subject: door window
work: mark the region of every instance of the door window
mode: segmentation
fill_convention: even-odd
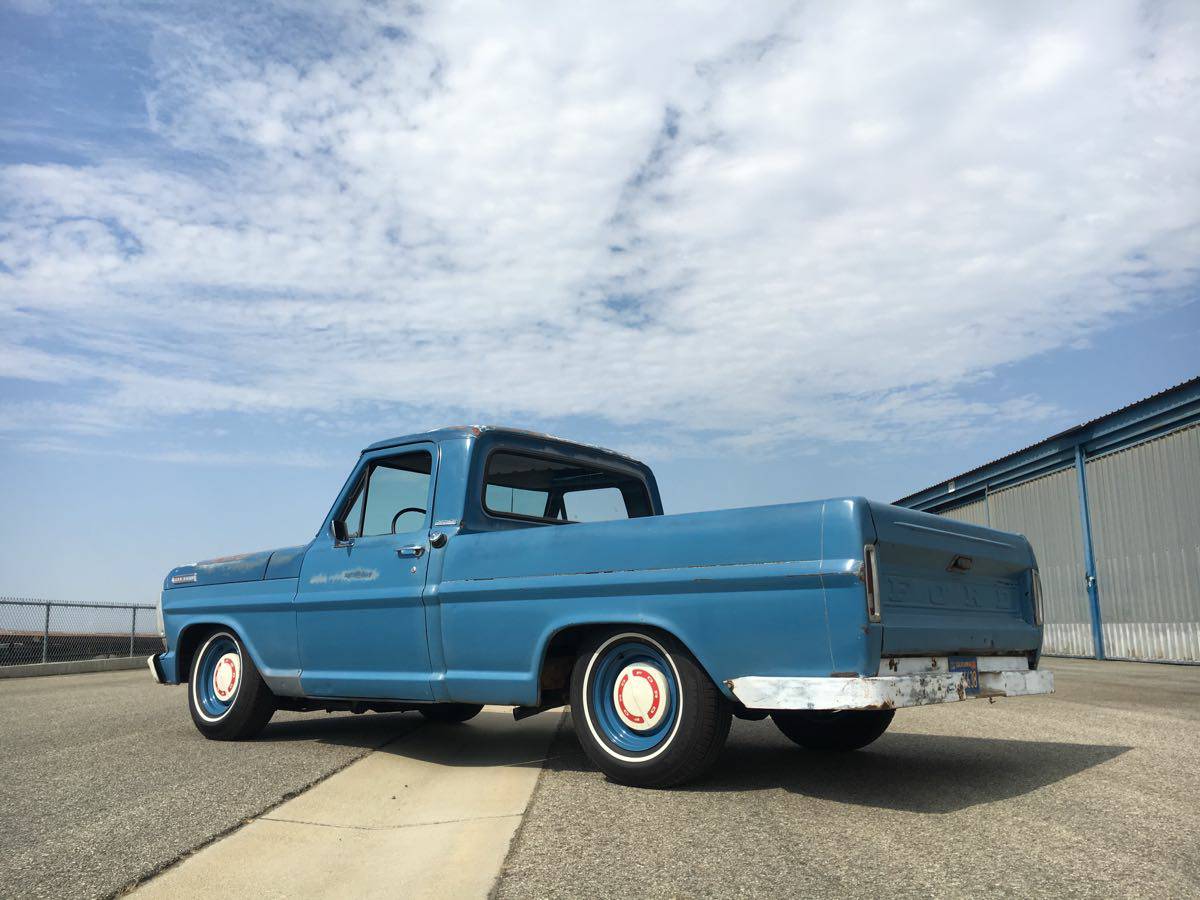
[[[361,537],[410,532],[420,529],[426,522],[432,463],[431,454],[426,450],[373,461],[370,465],[366,477],[348,503],[343,517],[346,522],[348,534],[353,537]]]

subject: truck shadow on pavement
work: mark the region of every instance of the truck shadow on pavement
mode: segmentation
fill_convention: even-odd
[[[742,791],[779,787],[810,797],[875,808],[933,814],[954,812],[982,804],[1019,797],[1114,759],[1133,748],[1126,746],[1065,743],[977,737],[897,733],[885,735],[869,748],[849,753],[820,753],[773,741],[733,741],[709,777],[691,788],[700,791]]]
[[[1133,747],[1125,746],[890,732],[864,750],[847,753],[821,753],[800,749],[778,734],[770,722],[736,722],[725,751],[713,770],[701,780],[675,789],[684,792],[729,793],[782,789],[809,797],[874,808],[932,814],[951,813],[978,805],[1021,796],[1117,758]],[[552,773],[591,778],[613,790],[636,790],[607,781],[585,756],[566,717],[553,739],[548,754],[530,752],[530,733],[506,715],[486,712],[475,723],[453,726],[426,723],[416,714],[335,715],[274,722],[262,733],[261,741],[317,740],[322,743],[377,748],[387,753],[452,767],[513,766],[548,768]]]
[[[295,718],[273,719],[255,740],[259,743],[305,741],[315,741],[323,744],[371,749],[378,748],[421,727],[423,722],[420,716],[412,713],[369,713],[357,715],[339,712],[334,714],[304,713]]]
[[[330,745],[359,747],[449,767],[518,766],[540,768],[547,762],[549,733],[557,728],[557,716],[552,713],[542,720],[541,739],[530,726],[514,722],[509,711],[485,710],[474,719],[464,724],[445,724],[429,722],[416,713],[306,714],[308,718],[272,721],[255,741],[259,743],[307,741]],[[541,751],[530,749],[541,740]]]
[[[874,808],[931,814],[951,813],[979,805],[1022,796],[1119,757],[1133,747],[892,732],[865,749],[847,753],[825,753],[802,750],[778,734],[771,723],[736,723],[725,751],[711,772],[700,781],[674,789],[687,792],[726,793],[782,789],[809,797]],[[588,761],[569,726],[558,734],[548,769],[592,773],[598,780],[603,778]],[[612,789],[630,790],[612,783]]]

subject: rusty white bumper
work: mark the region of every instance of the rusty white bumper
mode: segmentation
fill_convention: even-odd
[[[890,667],[887,659],[879,668],[884,674],[873,677],[778,677],[748,676],[730,680],[727,684],[737,699],[748,709],[789,709],[834,710],[900,708],[972,699],[1050,694],[1054,690],[1052,673],[1045,670],[1029,670],[1025,659],[1009,658],[979,659],[978,692],[971,691],[968,674],[948,671],[944,658],[923,658],[917,666],[905,664]]]

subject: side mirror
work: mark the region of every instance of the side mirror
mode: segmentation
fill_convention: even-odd
[[[332,534],[334,539],[335,545],[348,545],[350,541],[345,520],[334,519],[332,523]]]

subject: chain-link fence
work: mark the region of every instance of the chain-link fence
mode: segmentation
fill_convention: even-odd
[[[0,666],[122,657],[148,656],[163,651],[163,643],[158,633],[155,607],[147,605],[70,603],[21,598],[2,597],[0,601]]]

